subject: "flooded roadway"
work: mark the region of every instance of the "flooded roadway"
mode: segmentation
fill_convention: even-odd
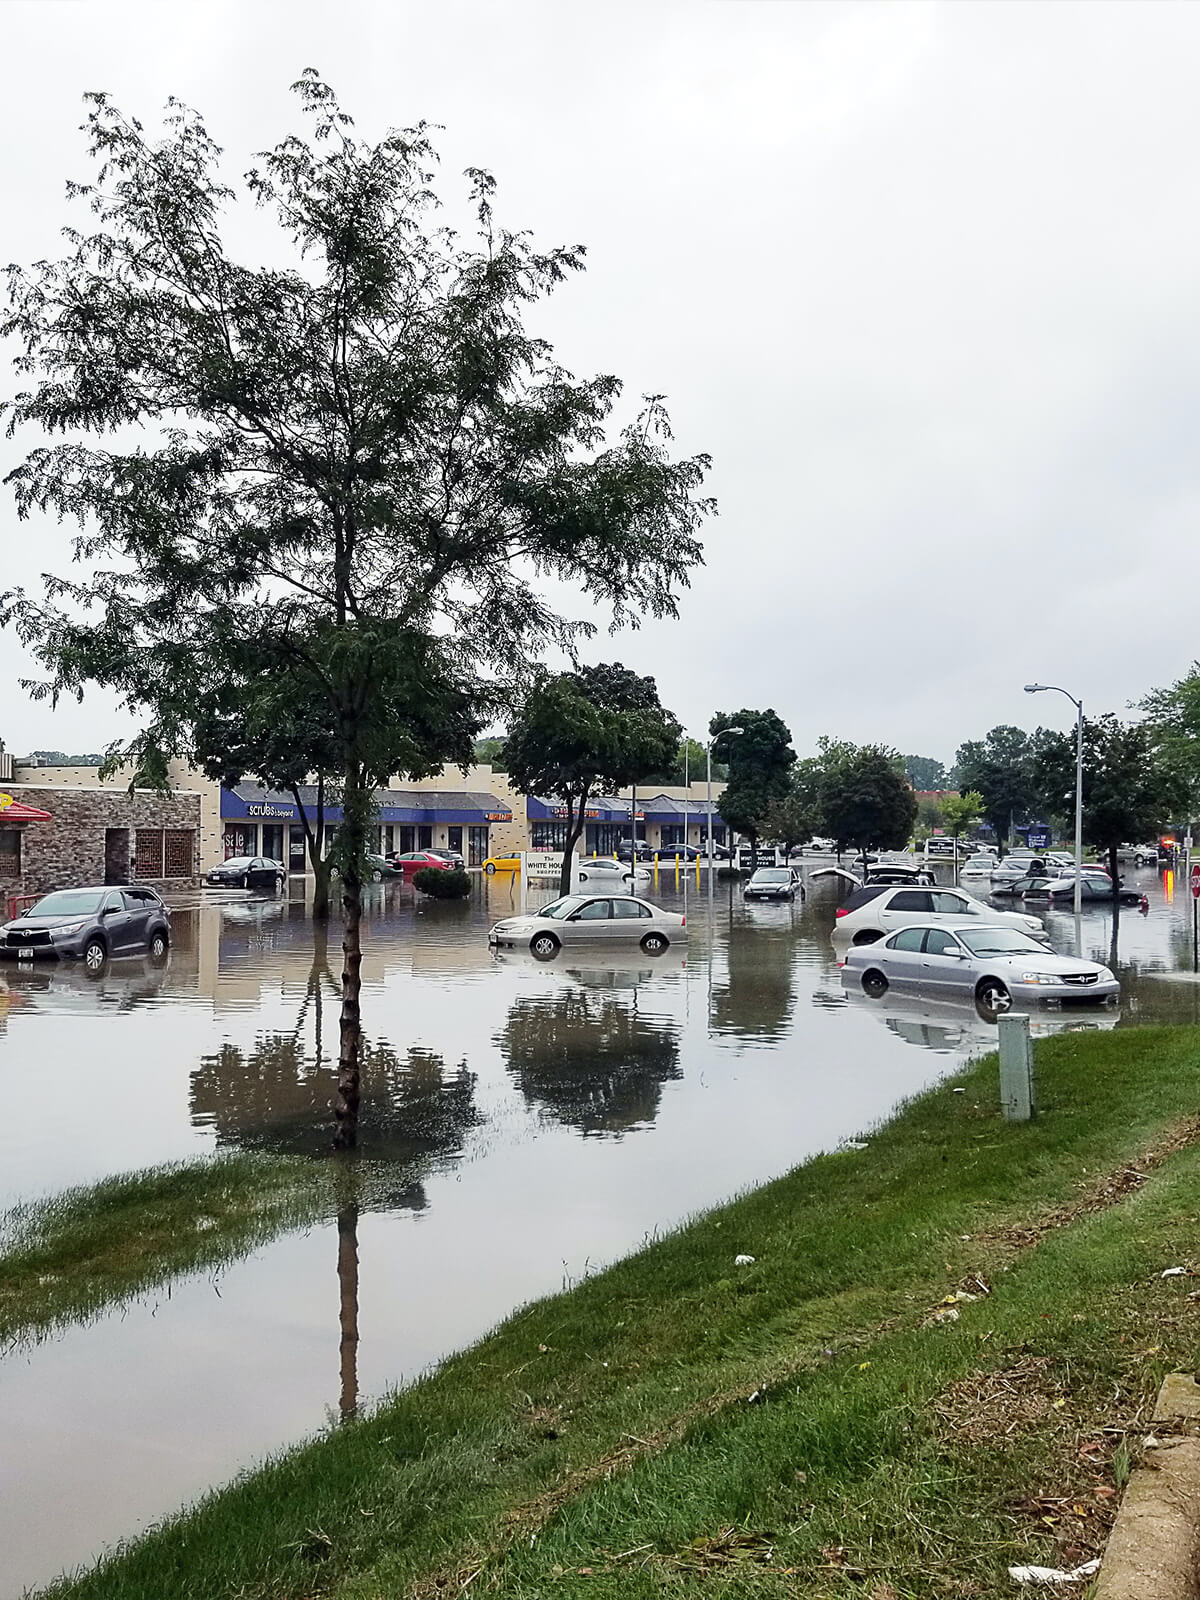
[[[486,927],[517,905],[510,880],[476,880],[469,903],[420,903],[398,882],[371,889],[362,1001],[366,1039],[362,1152],[345,1176],[349,1201],[337,1218],[282,1237],[218,1272],[196,1273],[83,1324],[0,1354],[0,1600],[93,1557],[271,1452],[312,1435],[475,1339],[518,1304],[569,1284],[698,1211],[861,1133],[903,1099],[994,1044],[994,1027],[966,1006],[844,992],[830,938],[837,891],[826,881],[802,904],[745,906],[735,886],[688,892],[688,946],[656,960],[634,953],[563,954],[552,964],[487,951]],[[74,968],[0,969],[0,1094],[20,1110],[0,1128],[0,1208],[119,1172],[225,1148],[314,1153],[327,1144],[337,1030],[339,929],[314,930],[302,901],[235,898],[175,910],[175,943],[166,967],[123,960],[95,979]],[[1150,913],[1123,912],[1115,962],[1124,990],[1117,1010],[1039,1013],[1035,1029],[1200,1020],[1200,988],[1192,982],[1191,897],[1151,871],[1128,876],[1150,893]],[[1109,912],[1085,911],[1085,955],[1113,958]],[[347,1304],[357,1317],[358,1362],[348,1369],[338,1347]],[[1055,946],[1072,949],[1072,918],[1049,915]],[[648,896],[680,910],[683,893],[666,878]]]

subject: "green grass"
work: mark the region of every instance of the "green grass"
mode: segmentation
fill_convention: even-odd
[[[20,1205],[0,1216],[0,1346],[35,1336],[64,1321],[80,1320],[184,1272],[231,1261],[285,1228],[302,1225],[329,1204],[330,1184],[318,1164],[263,1156],[232,1155],[160,1167],[65,1191],[49,1199]]]
[[[1036,1050],[1042,1111],[1033,1125],[1010,1127],[998,1120],[994,1059],[934,1089],[870,1135],[867,1150],[822,1157],[710,1214],[570,1292],[532,1306],[371,1416],[265,1466],[60,1591],[80,1600],[279,1600],[327,1594],[340,1600],[461,1593],[516,1597],[680,1595],[897,1596],[1010,1595],[1009,1561],[1085,1557],[1101,1544],[1130,1437],[1099,1430],[1133,1423],[1166,1369],[1196,1362],[1188,1278],[1161,1279],[1166,1265],[1199,1265],[1200,1150],[1182,1143],[1115,1204],[1078,1208],[1104,1173],[1118,1173],[1200,1106],[1200,1029],[1152,1029],[1055,1036]],[[974,1273],[991,1281],[992,1293],[961,1305],[958,1321],[931,1323],[928,1313]],[[987,1374],[1010,1372],[992,1402]],[[1031,1245],[1010,1231],[1036,1225]]]

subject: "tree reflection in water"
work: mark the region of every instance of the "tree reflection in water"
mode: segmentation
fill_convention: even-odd
[[[421,1177],[460,1155],[467,1133],[480,1121],[474,1098],[476,1079],[463,1062],[448,1071],[441,1055],[414,1045],[401,1057],[389,1044],[363,1041],[359,1140],[353,1154],[337,1156],[337,1255],[339,1343],[339,1415],[346,1422],[358,1412],[359,1282],[358,1222],[362,1208],[420,1211],[428,1204]],[[285,1155],[333,1155],[330,1107],[335,1089],[337,1062],[324,1051],[323,1014],[325,996],[337,1000],[339,988],[328,967],[324,929],[317,929],[311,973],[294,1030],[260,1035],[250,1051],[229,1043],[202,1061],[189,1080],[192,1124],[214,1130],[218,1145]]]
[[[791,919],[781,924],[777,916],[768,921],[768,915],[781,909],[774,907],[751,907],[747,916],[760,922],[747,937],[748,930],[736,926],[731,901],[727,934],[724,943],[726,973],[714,972],[709,1023],[713,1031],[752,1040],[776,1038],[786,1033],[794,1002],[794,966],[796,958],[796,936]]]
[[[630,973],[588,973],[591,984],[581,980],[552,993],[521,996],[512,1006],[506,1024],[495,1040],[525,1099],[565,1125],[579,1129],[586,1136],[619,1135],[652,1122],[658,1113],[662,1083],[680,1078],[678,1030],[671,1020],[639,1010],[637,980]]]

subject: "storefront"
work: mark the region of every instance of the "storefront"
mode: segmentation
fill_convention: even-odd
[[[44,893],[57,888],[142,881],[167,886],[194,883],[199,875],[200,796],[196,792],[176,791],[171,794],[97,786],[43,786],[24,784],[7,786],[0,795],[0,888],[6,896]]]
[[[510,824],[513,816],[507,804],[488,793],[384,789],[375,793],[375,820],[369,848],[382,855],[434,848],[460,851],[470,866],[480,866],[489,854],[489,837],[492,824]],[[316,787],[302,787],[296,796],[264,790],[252,783],[221,790],[221,811],[225,859],[238,855],[260,855],[286,863],[290,872],[299,874],[308,870],[304,816],[314,831],[319,817]],[[327,835],[341,823],[343,813],[337,804],[324,804],[323,821]]]

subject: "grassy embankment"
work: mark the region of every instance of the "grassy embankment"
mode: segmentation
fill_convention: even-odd
[[[1056,1036],[1037,1047],[1042,1113],[1031,1126],[1000,1122],[992,1060],[918,1099],[856,1151],[823,1157],[709,1215],[566,1294],[530,1307],[375,1414],[265,1467],[62,1590],[77,1600],[265,1600],[497,1594],[513,1597],[762,1596],[997,1596],[1012,1594],[1009,1561],[1076,1562],[1099,1549],[1161,1373],[1196,1362],[1191,1279],[1161,1272],[1200,1264],[1200,1029],[1153,1029]]]
[[[0,1346],[37,1335],[60,1323],[83,1319],[184,1273],[230,1262],[284,1229],[308,1222],[330,1205],[331,1183],[318,1163],[261,1156],[233,1155],[170,1165],[114,1178],[16,1207],[0,1216]]]

